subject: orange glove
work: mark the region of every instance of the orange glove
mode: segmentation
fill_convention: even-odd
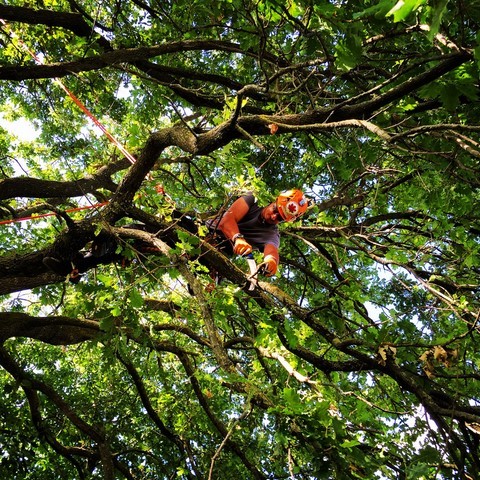
[[[268,277],[275,275],[277,271],[278,265],[276,260],[272,255],[268,255],[264,258],[264,262],[262,263],[263,269],[264,267],[265,275]]]
[[[253,251],[252,246],[242,237],[237,237],[234,242],[233,250],[235,254],[240,255],[247,255]]]

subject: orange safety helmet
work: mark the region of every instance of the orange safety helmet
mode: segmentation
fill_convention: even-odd
[[[294,221],[305,213],[308,207],[308,201],[301,190],[295,189],[281,192],[276,199],[276,205],[280,215],[284,221]]]

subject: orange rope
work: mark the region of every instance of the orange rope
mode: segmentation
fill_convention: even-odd
[[[107,137],[124,155],[133,165],[136,160],[125,148],[105,127],[93,114],[85,105],[82,101],[72,93],[59,78],[54,78],[55,81],[73,101],[93,122]],[[22,39],[11,30],[6,22],[2,19],[0,19],[0,23],[2,23],[7,30],[11,37],[16,39],[22,47],[38,64],[43,65],[44,63],[22,40]]]
[[[132,164],[134,164],[136,160],[125,148],[104,126],[78,98],[58,79],[54,79],[58,84],[70,97],[73,101],[93,122],[106,136],[124,155],[130,162]]]
[[[128,151],[106,128],[85,105],[82,101],[71,92],[59,78],[54,78],[54,80],[73,101],[87,116],[123,154],[133,165],[137,160]],[[23,41],[18,35],[16,35],[4,20],[0,18],[0,22],[6,29],[11,37],[16,39],[23,49],[28,52],[31,57],[40,65],[44,64],[41,58],[32,51]],[[56,213],[46,213],[32,216],[0,221],[0,225],[2,225],[30,220],[40,219],[46,217],[57,215]],[[99,203],[89,206],[79,207],[67,210],[65,212],[73,212],[87,209],[96,208],[106,205],[108,202]],[[152,178],[150,174],[146,177],[151,180]],[[158,192],[165,194],[164,192]]]

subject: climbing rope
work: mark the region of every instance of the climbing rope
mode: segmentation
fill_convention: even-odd
[[[59,78],[54,78],[53,80],[72,100],[87,116],[105,135],[122,153],[133,165],[136,161],[135,158],[106,128],[85,105],[78,97],[73,94]],[[0,19],[0,23],[5,27],[5,29],[12,39],[15,39],[19,44],[35,61],[38,65],[45,65],[41,58],[26,45],[23,41],[9,26],[3,19]]]
[[[98,119],[74,93],[58,78],[52,79],[72,100],[85,114],[102,132],[109,140],[112,144],[116,146],[125,157],[133,164],[136,162],[135,157],[116,139]],[[41,65],[45,64],[41,58],[25,44],[25,43],[9,26],[6,21],[0,18],[0,22],[4,27],[9,36],[13,39],[17,41],[20,46],[34,59],[37,64]],[[0,225],[2,225],[30,220],[34,220],[56,215],[54,212],[0,221]],[[100,207],[105,205],[109,202],[104,202],[70,209],[66,210],[67,213]],[[164,191],[162,186],[157,186],[158,193],[170,198]],[[150,181],[152,178],[150,174],[147,177]]]

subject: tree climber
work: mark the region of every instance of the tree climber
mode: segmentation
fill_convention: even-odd
[[[285,221],[293,221],[303,215],[308,207],[308,201],[302,192],[296,189],[281,192],[274,202],[265,207],[259,207],[254,196],[250,193],[237,199],[228,210],[211,220],[207,220],[206,224],[210,231],[210,243],[228,255],[236,254],[246,256],[250,254],[254,248],[263,252],[264,260],[259,267],[268,276],[274,275],[277,271],[279,260],[278,250],[280,242],[278,223]],[[121,253],[117,253],[118,244],[112,235],[100,234],[94,239],[91,250],[85,253],[79,252],[69,259],[48,256],[43,259],[44,265],[52,271],[63,276],[68,276],[71,283],[78,283],[81,274],[101,264],[106,264],[125,260]],[[142,253],[156,253],[141,242],[134,242],[134,248]],[[127,226],[129,228],[147,229],[145,225],[136,224]],[[211,272],[213,277],[216,272]]]
[[[262,266],[266,276],[276,275],[279,262],[279,250],[280,238],[278,224],[285,221],[289,222],[297,219],[305,213],[308,207],[308,201],[303,192],[297,189],[292,189],[280,193],[275,201],[263,208],[258,205],[255,198],[252,194],[247,194],[238,198],[223,214],[219,214],[215,219],[206,222],[211,234],[215,237],[214,245],[229,254],[235,254],[245,256],[249,255],[254,248],[260,250],[264,255]]]

